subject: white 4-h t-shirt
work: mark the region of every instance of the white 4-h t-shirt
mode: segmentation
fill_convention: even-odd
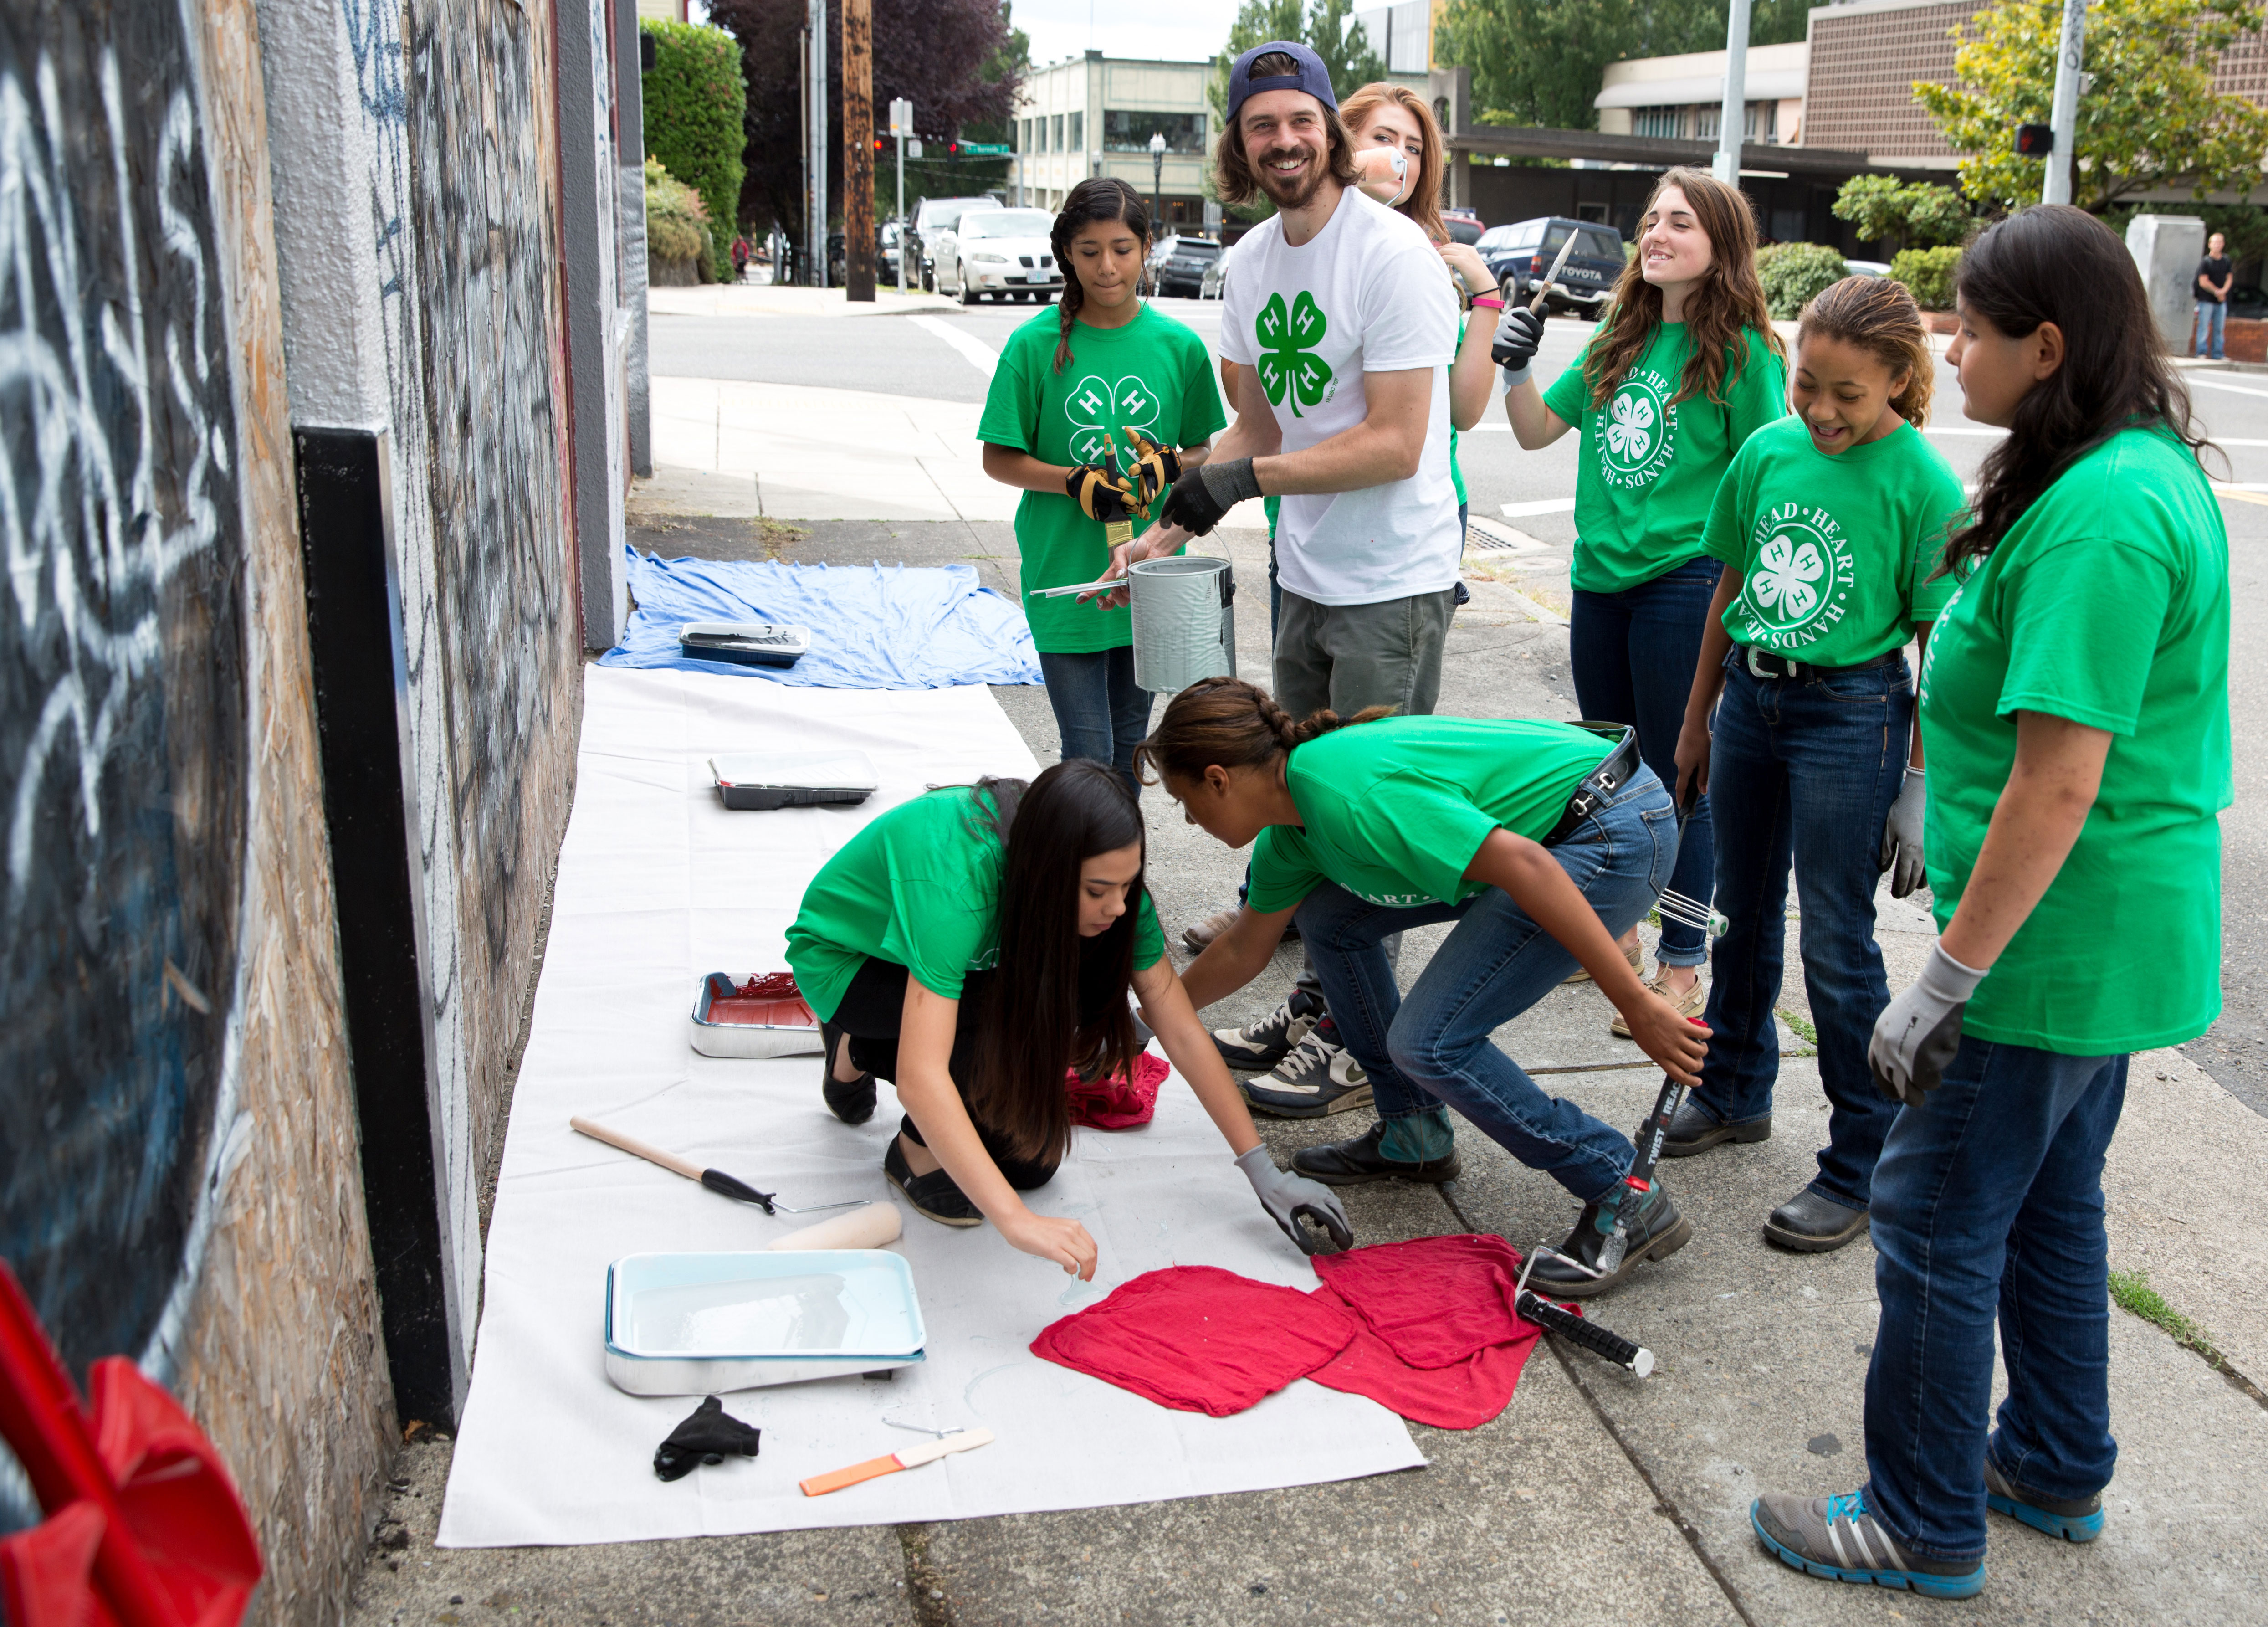
[[[1457,304],[1439,252],[1410,220],[1349,187],[1324,229],[1301,247],[1286,246],[1280,215],[1260,225],[1238,243],[1226,274],[1220,353],[1226,360],[1255,369],[1282,432],[1283,452],[1302,450],[1363,422],[1368,409],[1364,374],[1429,367],[1434,370],[1425,438],[1418,472],[1408,480],[1335,494],[1287,494],[1282,497],[1275,548],[1281,586],[1317,603],[1336,606],[1373,603],[1451,588],[1457,578],[1462,548],[1449,460],[1450,410],[1447,373],[1457,344]]]

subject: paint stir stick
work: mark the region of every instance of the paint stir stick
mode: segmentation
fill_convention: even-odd
[[[953,1433],[938,1439],[906,1447],[895,1453],[800,1481],[799,1488],[807,1498],[823,1495],[877,1477],[932,1462],[946,1455],[990,1444],[996,1438],[988,1428],[977,1427]]]
[[[776,1195],[760,1191],[723,1171],[706,1168],[579,1115],[570,1117],[571,1127],[580,1133],[639,1157],[730,1198],[756,1204],[768,1214],[781,1212],[798,1214],[857,1206],[869,1200],[857,1199],[799,1208],[776,1202]]]

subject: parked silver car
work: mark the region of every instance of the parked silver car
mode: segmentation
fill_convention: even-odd
[[[960,221],[954,254],[938,259],[937,292],[957,294],[962,305],[973,305],[987,294],[1010,302],[1035,298],[1045,304],[1063,287],[1063,271],[1055,262],[1050,236],[1055,217],[1049,210],[1026,209],[998,209],[968,213]]]
[[[919,273],[921,286],[927,291],[938,291],[938,267],[951,264],[955,250],[957,228],[965,213],[1001,210],[1000,201],[988,196],[926,198],[918,204],[913,224],[914,247],[920,254]]]

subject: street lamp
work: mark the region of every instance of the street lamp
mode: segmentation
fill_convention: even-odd
[[[1153,131],[1148,144],[1148,150],[1152,158],[1153,167],[1152,224],[1154,232],[1161,225],[1160,198],[1163,158],[1167,150],[1167,144],[1162,133]]]

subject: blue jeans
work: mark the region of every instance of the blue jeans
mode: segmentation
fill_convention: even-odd
[[[1633,588],[1612,594],[1574,591],[1570,629],[1572,672],[1580,710],[1587,720],[1616,722],[1636,726],[1642,757],[1666,787],[1676,785],[1675,748],[1697,663],[1706,614],[1722,570],[1719,562],[1703,556]],[[1706,905],[1710,901],[1714,864],[1710,798],[1701,797],[1690,812],[1668,887]],[[1665,920],[1656,954],[1664,966],[1698,967],[1706,958],[1706,939],[1700,928]]]
[[[2128,1056],[2077,1057],[1967,1038],[1926,1105],[1900,1111],[1875,1170],[1872,1224],[1881,1318],[1866,1385],[1867,1504],[1895,1536],[1922,1553],[1956,1561],[1983,1557],[1987,1543],[1982,1461],[1987,1451],[2007,1477],[2051,1498],[2086,1499],[2110,1482],[2117,1453],[2109,1416],[2107,1246],[2101,1174],[2126,1091]],[[1996,1314],[2010,1389],[1988,1439]]]
[[[2223,359],[2227,305],[2222,302],[2198,300],[2196,304],[2195,337],[2193,346],[2194,354],[2212,359]]]
[[[1113,767],[1139,797],[1139,785],[1132,769],[1134,750],[1147,733],[1152,696],[1135,683],[1133,653],[1130,645],[1101,652],[1068,653],[1039,652],[1049,700],[1058,725],[1062,760],[1087,759]]]
[[[1771,1113],[1779,1050],[1773,1013],[1783,980],[1787,889],[1792,862],[1803,910],[1800,948],[1822,1083],[1832,1111],[1812,1191],[1850,1208],[1867,1208],[1874,1167],[1898,1106],[1874,1087],[1866,1055],[1874,1024],[1890,998],[1874,927],[1881,830],[1904,777],[1914,704],[1904,662],[1897,665],[1801,681],[1756,678],[1731,662],[1713,727],[1710,780],[1717,821],[1715,900],[1731,924],[1715,948],[1706,1021],[1713,1033],[1696,1103],[1721,1123],[1762,1118]]]
[[[1550,993],[1577,967],[1572,953],[1493,886],[1459,903],[1393,908],[1373,904],[1328,883],[1301,902],[1296,918],[1341,1038],[1368,1074],[1390,1145],[1400,1130],[1404,1146],[1447,1147],[1447,1125],[1440,1103],[1454,1108],[1523,1163],[1550,1174],[1581,1202],[1594,1201],[1620,1182],[1634,1157],[1631,1140],[1568,1101],[1552,1099],[1491,1041],[1492,1033]],[[1550,850],[1611,932],[1617,934],[1645,916],[1675,860],[1678,834],[1669,794],[1652,774],[1641,770],[1616,799]],[[1403,999],[1380,941],[1388,934],[1448,919],[1458,923]]]

